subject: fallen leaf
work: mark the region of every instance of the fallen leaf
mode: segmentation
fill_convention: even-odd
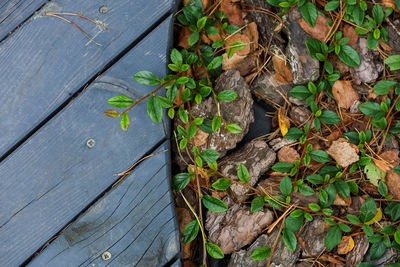
[[[312,37],[320,41],[324,41],[325,37],[329,34],[330,28],[327,23],[328,22],[328,18],[324,17],[325,16],[318,15],[317,19],[316,24],[314,27],[310,26],[303,18],[298,19],[297,21],[301,28]]]
[[[394,0],[382,0],[382,5],[388,8],[392,8],[397,12],[399,12],[399,8],[398,10]]]
[[[194,137],[193,136],[193,141],[194,145],[199,147],[207,143],[207,139],[209,135],[208,133],[201,131],[203,130],[197,129],[197,131]]]
[[[343,264],[345,261],[346,260],[342,258],[337,256],[331,256],[327,254],[323,254],[322,256],[321,254],[320,260],[330,262],[336,264],[343,265]]]
[[[386,177],[385,182],[389,190],[389,192],[394,198],[395,199],[399,200],[400,198],[400,175],[398,174],[393,170],[389,170],[387,173]]]
[[[368,97],[372,99],[375,99],[379,96],[375,94],[373,90],[373,88],[369,89],[368,92],[369,96]]]
[[[338,246],[338,254],[346,254],[351,251],[354,247],[354,241],[352,237],[350,236],[343,236],[341,241]]]
[[[333,203],[333,205],[342,206],[350,206],[352,202],[352,201],[351,197],[345,198],[338,194],[336,194],[336,197]]]
[[[358,35],[355,30],[353,26],[347,25],[345,25],[343,29],[343,36],[349,38],[349,42],[347,43],[351,46],[353,46],[357,43],[358,39]]]
[[[287,133],[290,127],[290,121],[288,117],[284,114],[284,109],[282,108],[280,108],[278,112],[278,121],[280,130],[282,134],[282,136],[285,136]]]
[[[192,221],[191,214],[188,209],[182,208],[176,208],[177,216],[179,225],[179,229],[181,234],[181,236],[183,236],[183,232],[188,223],[189,223]],[[183,259],[186,259],[191,257],[192,255],[192,249],[191,249],[193,242],[187,244],[183,244],[183,242],[182,241],[183,247],[183,253],[184,251]]]
[[[182,99],[182,93],[184,89],[185,86],[183,84],[182,86],[178,91],[178,95],[176,99],[174,100],[174,104],[178,106],[180,106],[184,103]]]
[[[257,27],[257,24],[254,22],[252,22],[248,24],[247,25],[244,29],[243,32],[249,39],[251,43],[251,51],[253,51],[257,49],[258,47],[258,43],[259,35]]]
[[[364,172],[369,180],[373,185],[378,186],[378,184],[379,180],[383,180],[385,178],[386,174],[386,173],[382,171],[372,162],[371,162],[364,167]]]
[[[332,93],[334,96],[339,106],[346,109],[350,108],[354,101],[359,100],[359,96],[352,86],[350,81],[336,80],[332,88]]]
[[[272,60],[275,72],[275,76],[277,80],[283,83],[288,84],[293,81],[293,76],[291,70],[289,66],[286,62],[285,58],[282,54],[282,56],[273,55]]]
[[[236,69],[237,67],[246,57],[245,55],[239,55],[235,53],[229,59],[227,53],[225,53],[223,54],[222,69],[225,70]]]
[[[256,70],[256,69],[258,65],[258,57],[251,54],[252,55],[249,55],[242,61],[238,64],[236,68],[240,73],[242,77],[243,77],[249,74],[254,70]]]
[[[226,49],[230,48],[234,46],[236,42],[242,42],[245,46],[244,48],[237,50],[235,48],[234,53],[238,55],[245,56],[249,54],[251,50],[250,49],[250,40],[246,35],[237,33],[231,36],[225,41],[225,47]]]
[[[389,45],[381,40],[379,40],[379,44],[384,50],[389,52],[393,50]]]
[[[384,172],[388,172],[391,168],[385,161],[373,158],[373,161],[378,168],[382,171]]]
[[[396,166],[400,164],[400,159],[397,155],[395,151],[390,150],[384,151],[386,152],[381,153],[380,157],[386,161],[393,166]]]
[[[234,1],[228,0],[223,0],[220,6],[220,11],[224,12],[226,15],[231,25],[232,24],[236,26],[241,27],[242,27],[244,23],[242,16],[242,12],[239,3],[234,3]]]
[[[293,165],[295,161],[300,159],[300,156],[298,152],[293,148],[289,146],[285,146],[281,148],[278,153],[278,157],[279,161],[286,161],[292,163]]]
[[[178,40],[179,38],[178,45],[179,46],[183,48],[189,48],[188,40],[190,36],[192,33],[189,29],[189,27],[185,26],[187,27],[184,27],[179,31],[179,35]]]
[[[327,151],[328,154],[340,165],[345,168],[358,161],[359,159],[358,152],[357,148],[353,146],[346,140],[342,138],[340,138],[337,140],[332,142],[332,144]]]
[[[378,207],[377,212],[373,219],[367,222],[365,222],[365,224],[370,225],[374,223],[379,222],[382,218],[382,211],[380,207],[379,209]]]

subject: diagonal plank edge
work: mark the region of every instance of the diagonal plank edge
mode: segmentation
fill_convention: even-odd
[[[0,158],[28,135],[75,93],[100,72],[121,53],[132,44],[164,16],[170,12],[175,0],[117,0],[107,2],[107,12],[101,13],[102,4],[94,0],[81,1],[67,0],[51,1],[0,44],[0,92],[3,101],[0,107]],[[56,17],[45,16],[46,12],[53,11],[78,13],[95,20],[107,26],[108,31],[91,22],[75,16],[67,17],[75,23],[102,45],[100,46],[92,42],[72,25]]]
[[[138,85],[133,78],[133,73],[143,69],[150,70],[160,76],[166,75],[166,56],[169,45],[172,15],[144,39],[46,124],[0,164],[0,246],[0,262],[6,266],[16,266],[23,263],[35,252],[108,188],[117,178],[112,174],[126,170],[134,162],[138,160],[165,137],[165,124],[154,125],[146,114],[146,102],[141,102],[130,113],[132,127],[127,133],[122,131],[117,120],[106,117],[102,112],[110,107],[106,104],[106,99],[121,93],[133,96],[142,96],[155,88]],[[96,144],[92,149],[86,145],[87,139],[94,139]]]
[[[107,265],[120,266],[162,266],[176,257],[180,250],[179,235],[170,188],[169,151],[154,156],[144,161],[127,177],[83,214],[40,254],[28,266],[103,266]],[[163,150],[169,146],[167,141],[161,145],[157,151]],[[112,258],[105,260],[101,257],[105,253],[109,253]]]

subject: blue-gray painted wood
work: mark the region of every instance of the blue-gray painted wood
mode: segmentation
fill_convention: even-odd
[[[179,233],[175,215],[175,211],[170,189],[170,169],[169,165],[170,159],[169,150],[145,160],[129,175],[120,183],[96,203],[73,223],[65,231],[27,266],[33,267],[54,266],[62,267],[67,266],[73,267],[78,266],[163,266],[177,256],[180,250]],[[111,252],[111,258],[107,260],[102,259],[103,252]],[[158,152],[168,148],[169,140],[159,147]]]
[[[0,40],[4,39],[8,34],[19,26],[22,22],[28,18],[48,0],[2,0],[0,3]]]
[[[0,108],[0,156],[13,147],[72,95],[81,88],[116,57],[142,35],[162,17],[169,13],[175,1],[171,0],[119,0],[107,1],[87,0],[83,1],[69,0],[51,1],[0,44],[0,93],[2,101]],[[110,31],[104,30],[95,24],[84,19],[72,16],[66,16],[93,37],[102,47],[90,41],[78,30],[72,25],[58,18],[43,15],[50,11],[74,12],[99,21],[108,27]],[[99,11],[101,6],[106,6],[108,11],[104,14]],[[160,55],[165,58],[165,54]]]
[[[148,117],[146,111],[146,102],[139,103],[130,113],[131,127],[126,134],[120,128],[118,119],[112,119],[105,116],[102,111],[111,108],[105,103],[108,98],[123,93],[127,95],[140,97],[151,91],[155,87],[142,86],[132,79],[135,72],[145,69],[162,76],[166,74],[166,56],[172,21],[171,15],[133,49],[129,52],[46,124],[0,164],[0,261],[2,266],[15,266],[21,264],[109,187],[118,178],[112,175],[125,170],[166,137],[168,124],[154,125]],[[148,216],[154,216],[156,230],[164,221],[157,212],[159,205]],[[86,146],[86,141],[91,138],[95,139],[96,145],[91,149]],[[32,101],[32,109],[42,103]],[[169,227],[166,231],[173,231]]]

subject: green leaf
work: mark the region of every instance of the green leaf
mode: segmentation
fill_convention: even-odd
[[[141,84],[150,86],[157,85],[161,83],[161,80],[153,73],[149,71],[140,71],[134,74],[134,78],[137,82]]]
[[[315,58],[317,53],[322,53],[321,48],[321,42],[319,40],[313,39],[309,39],[305,41],[306,45],[306,46],[311,55],[311,56]]]
[[[395,169],[393,169],[396,173],[400,175],[400,165],[397,166],[393,168]]]
[[[370,248],[370,258],[371,260],[375,260],[381,258],[385,252],[386,251],[386,247],[383,241],[380,242],[376,243],[374,243]]]
[[[182,150],[185,149],[186,145],[187,146],[188,141],[187,137],[183,137],[185,138],[182,138],[179,144],[179,148]]]
[[[246,183],[249,181],[250,176],[248,170],[245,165],[244,165],[240,163],[238,167],[237,174],[238,177],[241,182]]]
[[[326,4],[325,9],[325,11],[329,11],[327,12],[335,10],[337,7],[338,9],[338,7],[340,3],[339,1],[333,0],[334,1],[330,1]]]
[[[107,103],[112,106],[115,107],[120,108],[124,108],[129,106],[133,104],[133,100],[132,99],[128,97],[123,95],[118,95],[120,96],[115,96],[107,100]]]
[[[192,33],[188,39],[188,45],[191,46],[192,46],[198,42],[200,35],[198,31],[196,31]]]
[[[178,111],[179,116],[182,122],[185,124],[188,122],[188,115],[186,111],[186,110],[181,107],[180,107]]]
[[[351,197],[350,196],[350,188],[347,183],[342,180],[337,180],[334,184],[336,188],[338,194],[339,194],[345,198]]]
[[[384,60],[385,63],[389,66],[391,71],[398,70],[400,69],[400,55],[392,55]]]
[[[234,123],[230,123],[232,124],[227,124],[226,127],[229,132],[234,133],[241,133],[243,131],[240,126]]]
[[[341,231],[343,232],[347,232],[347,233],[351,231],[351,229],[348,225],[344,224],[340,224],[338,225]]]
[[[311,174],[313,175],[309,175],[306,179],[311,183],[316,185],[321,184],[323,183],[324,179],[321,175],[317,174]]]
[[[374,5],[372,9],[372,14],[377,24],[381,24],[385,16],[385,15],[381,6],[379,5]]]
[[[172,63],[173,63],[178,66],[181,66],[183,62],[183,58],[182,55],[177,49],[173,48],[171,51],[170,58]]]
[[[212,128],[213,132],[215,132],[221,127],[222,121],[221,117],[219,116],[215,116],[212,121]]]
[[[328,232],[325,238],[325,245],[328,250],[331,250],[337,246],[340,242],[342,238],[342,232],[339,226],[333,226]]]
[[[296,98],[303,99],[309,97],[311,94],[308,89],[304,86],[296,86],[290,90],[289,94],[292,96]]]
[[[310,2],[306,2],[301,8],[301,13],[306,22],[313,27],[315,26],[317,20],[317,16],[318,16],[317,10],[314,4]]]
[[[213,197],[209,195],[204,195],[202,201],[203,205],[209,210],[218,213],[227,211],[228,207],[227,206],[224,202],[217,198]]]
[[[299,185],[299,189],[300,193],[306,196],[310,196],[315,194],[314,190],[309,186],[304,184],[300,184],[302,185]]]
[[[358,67],[360,64],[360,57],[356,50],[350,46],[348,45],[342,45],[341,48],[339,55],[338,55],[342,62],[351,67]]]
[[[373,198],[368,198],[363,204],[360,209],[360,220],[363,222],[367,222],[373,219],[377,212],[377,209],[376,204]]]
[[[289,162],[281,161],[272,166],[271,169],[278,172],[285,173],[289,172],[294,166],[294,165]]]
[[[311,210],[317,212],[321,210],[319,209],[321,209],[319,205],[315,203],[309,203],[308,206]]]
[[[294,233],[288,229],[284,228],[286,229],[283,229],[283,239],[284,243],[288,249],[294,252],[296,250],[297,244],[297,239]]]
[[[222,56],[218,56],[214,58],[213,59],[207,66],[207,70],[211,70],[219,68],[222,64],[223,58]]]
[[[367,45],[368,49],[373,50],[379,45],[379,39],[375,39],[374,34],[372,32],[368,35],[367,40]]]
[[[292,183],[291,179],[287,176],[286,176],[281,180],[280,185],[280,190],[284,196],[289,196],[292,190]]]
[[[373,117],[379,112],[381,111],[381,107],[378,103],[374,102],[364,102],[358,106],[359,110],[364,114],[368,116]]]
[[[216,245],[212,243],[208,242],[206,242],[206,248],[207,252],[212,258],[219,259],[223,259],[224,257],[224,255],[221,249]]]
[[[148,114],[153,122],[157,124],[161,123],[162,119],[163,112],[162,111],[162,107],[160,102],[159,99],[153,96],[149,98],[147,105],[147,110]]]
[[[223,178],[218,179],[216,182],[215,181],[212,185],[213,188],[217,190],[223,191],[227,189],[231,185],[231,181],[229,179]]]
[[[207,16],[205,16],[201,18],[197,21],[196,25],[199,30],[204,28],[206,24],[207,20]]]
[[[364,224],[363,226],[363,230],[366,235],[368,236],[372,236],[374,233],[374,232],[371,226]]]
[[[340,117],[334,112],[332,111],[326,110],[325,109],[319,117],[318,117],[323,123],[328,124],[335,124],[341,121]]]
[[[349,221],[354,224],[361,224],[361,222],[358,217],[352,214],[347,214],[346,216]]]
[[[250,211],[252,212],[256,212],[262,210],[264,206],[264,204],[265,202],[263,197],[256,197],[258,198],[254,198],[251,203],[251,207]]]
[[[394,233],[396,230],[394,226],[391,225],[387,225],[383,227],[380,232],[383,234],[388,235],[390,235],[394,234]]]
[[[369,262],[364,262],[359,264],[358,264],[354,267],[375,267],[377,266]]]
[[[384,197],[386,197],[388,194],[388,189],[386,185],[383,181],[379,181],[378,188],[379,193]]]
[[[302,216],[298,217],[294,217],[290,216],[286,218],[285,223],[285,228],[293,232],[294,232],[298,231],[301,227],[304,221],[304,217]]]
[[[192,123],[188,128],[187,135],[188,133],[188,139],[192,139],[195,135],[197,130],[197,127],[195,123]]]
[[[221,92],[220,92],[217,97],[219,101],[230,102],[236,99],[237,97],[237,93],[231,90],[225,90]]]
[[[391,216],[392,221],[397,221],[400,217],[400,203],[396,202],[392,202],[388,204],[388,205],[385,209],[385,214],[387,214]]]
[[[212,45],[213,48],[219,48],[223,46],[225,42],[224,39],[219,39],[215,41]]]
[[[304,132],[299,129],[295,127],[293,127],[289,129],[287,134],[284,137],[289,140],[296,140],[302,136]]]
[[[128,129],[130,125],[130,121],[129,117],[127,113],[125,113],[122,117],[121,115],[120,121],[120,125],[122,130],[126,132]]]
[[[197,236],[199,231],[199,225],[197,221],[198,220],[194,220],[187,224],[187,225],[185,228],[183,233],[184,237],[184,242],[185,244],[189,243],[194,240]]]
[[[322,150],[314,150],[310,152],[310,155],[312,159],[318,162],[329,162],[331,159],[328,154],[328,153]]]
[[[254,260],[263,260],[269,257],[271,253],[271,248],[269,247],[262,247],[257,249],[252,253],[251,258]]]
[[[173,179],[173,188],[177,191],[183,190],[186,187],[190,180],[191,175],[188,173],[182,173],[175,175]]]
[[[372,162],[371,162],[364,167],[364,171],[366,175],[369,180],[373,185],[378,186],[378,181],[384,179],[386,175],[386,173],[382,171]]]
[[[206,150],[205,150],[200,153],[200,157],[205,161],[209,163],[215,162],[219,157],[221,155],[218,152],[213,149],[208,149]]]

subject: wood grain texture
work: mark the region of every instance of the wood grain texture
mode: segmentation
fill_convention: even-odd
[[[165,138],[168,124],[154,125],[146,114],[147,101],[139,103],[130,113],[131,127],[127,133],[121,130],[118,119],[112,119],[105,116],[102,112],[111,107],[105,102],[110,97],[121,94],[140,97],[153,90],[154,87],[142,86],[133,80],[133,73],[145,69],[162,76],[166,74],[166,54],[169,49],[168,43],[172,21],[171,15],[133,49],[92,84],[0,164],[0,246],[0,262],[5,266],[15,266],[21,264],[109,187],[118,178],[112,175],[125,170]],[[97,142],[94,148],[89,149],[85,144],[90,137]],[[155,222],[165,222],[160,219],[155,219]],[[148,216],[158,216],[157,212]]]
[[[23,24],[19,30],[0,43],[0,93],[2,100],[0,107],[0,156],[13,147],[73,94],[81,88],[125,49],[131,45],[159,20],[169,12],[174,2],[173,0],[122,0],[108,1],[103,3],[95,0],[78,1],[74,0],[60,0],[55,2],[51,1],[36,14]],[[95,24],[79,17],[71,16],[65,16],[78,25],[98,42],[101,46],[97,45],[89,40],[78,30],[72,25],[56,17],[45,16],[47,11],[75,12],[96,20],[108,27],[109,31],[101,28]],[[99,10],[102,5],[107,5],[108,12],[102,14]]]
[[[179,234],[170,187],[170,156],[168,151],[150,158],[141,163],[133,172],[82,215],[64,232],[28,265],[34,267],[53,266],[162,266],[178,255],[180,249]],[[106,251],[111,253],[111,259],[103,260],[101,255]],[[168,148],[169,140],[159,147],[158,152]]]
[[[46,0],[4,0],[0,2],[0,41],[4,38],[12,31],[16,28],[25,20],[44,4],[48,1]]]

